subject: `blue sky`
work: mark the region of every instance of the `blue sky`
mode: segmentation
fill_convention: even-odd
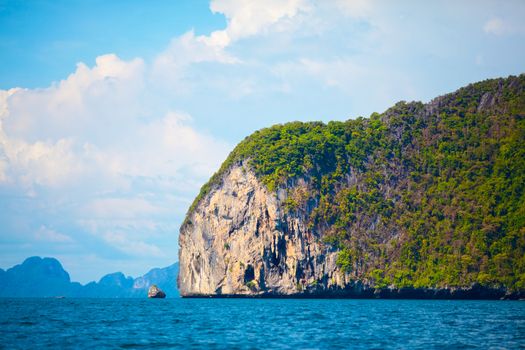
[[[198,190],[240,140],[258,128],[294,120],[344,120],[385,110],[399,100],[425,101],[478,80],[525,72],[525,1],[453,1],[269,0],[262,2],[234,0],[190,1],[64,1],[0,1],[0,267],[7,268],[32,255],[59,257],[74,280],[85,282],[100,278],[103,274],[120,270],[135,277],[156,266],[166,266],[177,260],[178,229],[186,211]]]

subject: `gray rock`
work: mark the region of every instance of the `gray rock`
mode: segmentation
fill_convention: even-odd
[[[148,293],[148,298],[165,298],[166,296],[166,294],[155,285],[153,285],[149,288]]]
[[[180,264],[179,285],[181,296],[234,295],[240,296],[277,295],[291,295],[309,293],[316,293],[318,289],[340,289],[351,284],[350,276],[341,271],[336,263],[337,251],[330,250],[319,237],[306,228],[306,213],[292,215],[283,213],[283,202],[286,198],[286,193],[269,193],[265,186],[258,180],[252,170],[244,164],[234,165],[224,176],[221,185],[214,188],[202,199],[181,229],[179,241],[179,260]],[[301,188],[300,182],[295,188]]]

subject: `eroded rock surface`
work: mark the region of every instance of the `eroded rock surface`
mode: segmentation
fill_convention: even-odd
[[[318,289],[343,288],[350,282],[336,265],[337,252],[331,250],[316,236],[311,233],[304,225],[306,221],[303,217],[284,214],[283,205],[285,193],[271,194],[259,181],[251,170],[242,163],[231,168],[223,178],[222,185],[215,188],[202,200],[181,229],[180,240],[180,265],[179,284],[181,296],[216,295],[256,295],[269,293],[280,295],[291,295],[309,291],[314,292]]]

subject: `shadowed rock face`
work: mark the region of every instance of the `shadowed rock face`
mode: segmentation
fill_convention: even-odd
[[[63,295],[68,295],[70,290],[76,287],[76,284],[71,283],[69,274],[63,268],[59,261],[53,258],[48,258],[32,257],[27,259],[21,264],[13,267],[4,272],[0,273],[0,296],[27,297],[43,297]]]
[[[156,285],[164,291],[171,297],[178,297],[178,291],[175,284],[178,273],[178,262],[165,268],[157,268],[153,269],[143,276],[137,278],[127,277],[121,272],[109,274],[101,278],[99,282],[91,282],[85,285],[75,282],[71,282],[69,274],[65,271],[59,261],[53,258],[32,257],[25,260],[22,264],[14,266],[6,271],[0,269],[0,297],[51,297],[56,296],[79,297],[99,297],[114,298],[145,297],[150,286]]]
[[[282,213],[282,196],[269,193],[247,166],[241,164],[231,168],[224,178],[221,186],[212,191],[198,206],[190,216],[188,222],[182,227],[180,237],[180,264],[179,285],[181,296],[218,295],[259,295],[264,294],[291,295],[317,289],[316,281],[323,280],[324,288],[341,288],[348,284],[345,274],[340,271],[336,264],[337,252],[332,251],[304,226],[305,218]]]

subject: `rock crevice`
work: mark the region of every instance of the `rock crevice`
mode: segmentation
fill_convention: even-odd
[[[324,289],[345,288],[345,274],[337,267],[336,258],[337,252],[332,251],[304,226],[308,219],[299,215],[283,215],[283,202],[286,198],[286,194],[280,196],[269,192],[247,165],[242,163],[232,167],[222,179],[222,185],[215,188],[204,198],[190,215],[188,222],[181,228],[180,241],[180,269],[179,282],[181,295],[186,296],[213,295],[262,295],[266,294],[291,295],[302,293],[308,288],[319,287]]]

